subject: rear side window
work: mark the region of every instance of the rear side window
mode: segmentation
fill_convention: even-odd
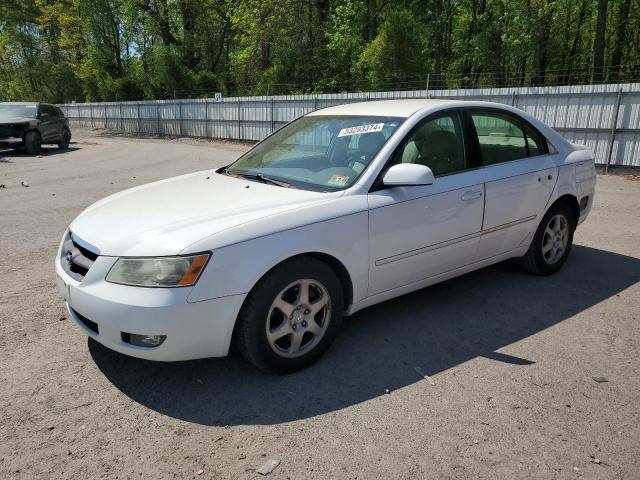
[[[58,113],[54,107],[50,105],[40,105],[40,113],[44,113],[48,115],[50,117],[55,117],[59,116]]]
[[[546,140],[539,133],[525,123],[510,115],[497,112],[472,112],[471,116],[478,138],[482,163],[484,165],[490,165],[536,156],[547,154]]]
[[[531,128],[525,125],[524,127],[529,155],[532,157],[546,154],[548,151],[546,140],[539,133],[535,131]]]
[[[472,113],[471,116],[477,133],[483,165],[490,165],[519,159],[528,157],[527,146],[524,130],[514,121],[508,117],[500,114],[486,113]]]

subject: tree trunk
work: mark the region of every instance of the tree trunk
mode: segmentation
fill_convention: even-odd
[[[380,11],[378,7],[378,2],[375,0],[365,0],[365,13],[364,38],[366,42],[368,42],[373,39],[376,35],[377,24],[376,21]]]
[[[582,28],[588,12],[587,6],[591,3],[591,0],[583,0],[579,14],[577,24],[575,28],[576,32],[572,42],[571,47],[567,55],[564,59],[563,66],[564,70],[560,79],[560,83],[569,83],[571,82],[573,67],[575,61],[575,57],[580,40],[582,36]]]
[[[222,31],[220,35],[220,42],[218,50],[213,59],[213,61],[210,67],[210,71],[214,72],[217,71],[220,61],[225,50],[225,46],[227,43],[227,38],[231,23],[230,19],[225,17]]]
[[[553,16],[553,12],[552,7],[548,9],[545,9],[545,13],[538,20],[534,36],[534,40],[535,44],[534,51],[535,72],[532,81],[532,85],[537,86],[543,86],[546,80],[548,47],[548,41],[550,33],[550,27]]]
[[[116,68],[117,77],[119,78],[123,77],[123,71],[121,45],[119,26],[117,19],[112,15],[112,42],[114,53]]]
[[[158,32],[164,46],[174,45],[178,45],[179,41],[175,37],[171,31],[170,26],[167,0],[151,0],[153,7],[148,3],[144,3],[141,5],[141,9],[149,14],[149,16],[157,22]]]
[[[263,72],[269,67],[271,63],[270,46],[270,41],[266,38],[266,34],[264,32],[264,27],[266,20],[266,16],[269,14],[264,14],[260,17],[258,21],[259,21],[260,29],[262,32],[259,45],[260,55],[260,71]]]
[[[467,87],[472,87],[472,82],[470,79],[472,75],[473,65],[474,59],[471,52],[474,50],[473,45],[476,35],[478,18],[477,20],[478,0],[472,0],[471,13],[471,18],[465,41],[466,45],[466,51],[464,60],[462,66],[462,73],[465,78],[462,82],[462,86]]]
[[[316,0],[316,6],[318,14],[318,22],[321,26],[328,20],[330,12],[330,4],[329,0]]]
[[[491,40],[493,61],[491,70],[497,73],[494,79],[488,78],[489,82],[493,81],[493,85],[500,87],[506,86],[505,71],[503,59],[503,44],[502,37],[500,33],[501,25],[500,19],[504,18],[504,5],[502,0],[497,1],[498,16],[492,15],[491,20],[492,23],[497,24],[497,30],[492,27],[492,36]]]
[[[521,87],[525,85],[527,64],[528,55],[524,54],[519,56],[518,67],[518,85]],[[532,18],[531,4],[530,0],[525,0],[525,10],[527,18]],[[525,28],[527,37],[529,36],[530,32],[530,22],[526,22]]]
[[[593,46],[593,64],[592,81],[595,83],[603,83],[604,77],[605,41],[608,0],[598,0],[598,10],[595,35]]]
[[[315,62],[315,53],[313,21],[313,5],[312,0],[307,0],[307,43],[306,54],[304,54],[306,66],[304,74],[305,81],[310,85],[313,85],[315,74],[314,76]]]
[[[610,64],[610,69],[608,77],[608,82],[619,82],[621,77],[623,55],[630,9],[631,0],[622,0],[619,5],[616,32]]]
[[[195,30],[195,19],[198,18],[198,13],[192,1],[193,0],[180,0],[180,9],[182,18],[183,36],[182,46],[183,60],[184,65],[193,70],[198,66],[198,56],[196,51]]]
[[[442,84],[441,80],[444,51],[444,29],[445,21],[442,17],[443,13],[443,7],[442,0],[433,0],[434,13],[436,18],[435,22],[434,37],[434,43],[435,47],[434,52],[434,77],[432,81],[435,88],[441,88]]]

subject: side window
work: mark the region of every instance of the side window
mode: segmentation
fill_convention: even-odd
[[[47,114],[50,118],[54,118],[58,116],[57,112],[55,110],[52,106],[48,105],[40,105],[40,112],[43,113]]]
[[[529,127],[525,125],[525,130],[526,138],[529,154],[530,157],[542,155],[548,153],[548,149],[546,145],[546,140],[540,134]]]
[[[517,122],[506,115],[482,112],[475,113],[471,111],[471,117],[477,133],[483,165],[490,165],[525,158],[529,156],[527,146],[527,142],[524,131]]]
[[[403,163],[415,163],[428,166],[433,172],[435,176],[444,175],[467,169],[461,122],[457,114],[451,114],[427,121],[414,130],[395,153],[392,164]]]

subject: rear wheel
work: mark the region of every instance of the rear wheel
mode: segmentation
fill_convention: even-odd
[[[71,138],[71,133],[69,129],[65,128],[62,133],[61,139],[59,140],[58,144],[58,148],[64,150],[68,149],[69,147],[70,142]]]
[[[40,153],[41,149],[42,141],[39,132],[35,131],[29,131],[24,138],[24,145],[25,149],[28,154],[32,155]]]
[[[552,207],[544,216],[538,228],[528,251],[520,260],[521,265],[529,272],[539,275],[548,275],[556,272],[563,266],[570,252],[573,241],[573,236],[576,226],[576,220],[571,210],[567,205],[561,203]]]
[[[330,345],[339,329],[343,314],[343,296],[341,284],[334,272],[324,263],[313,258],[299,258],[285,262],[268,273],[256,286],[249,295],[238,318],[235,338],[237,346],[244,357],[260,369],[271,372],[288,372],[305,368],[318,359]]]

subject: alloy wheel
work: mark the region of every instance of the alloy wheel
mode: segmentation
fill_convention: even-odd
[[[557,263],[563,256],[567,248],[569,236],[569,224],[566,218],[563,214],[556,214],[549,219],[543,235],[542,244],[542,255],[545,262],[550,265]]]
[[[289,358],[298,357],[307,353],[318,345],[328,328],[331,315],[331,299],[327,288],[318,281],[309,279],[302,279],[291,283],[281,290],[272,303],[268,313],[266,324],[266,331],[268,343],[274,352],[283,357]]]

